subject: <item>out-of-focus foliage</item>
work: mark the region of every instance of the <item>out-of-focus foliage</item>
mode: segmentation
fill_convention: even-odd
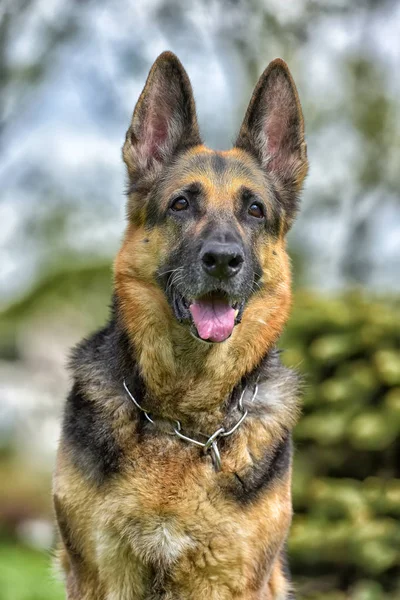
[[[295,431],[296,452],[293,486],[295,515],[289,546],[292,567],[304,590],[322,590],[316,597],[340,600],[345,597],[344,592],[327,595],[328,591],[344,589],[353,592],[352,598],[363,599],[398,598],[400,593],[400,300],[368,300],[359,293],[348,293],[340,298],[328,299],[303,292],[296,294],[293,313],[282,342],[284,362],[296,367],[304,376],[303,416]],[[384,595],[385,589],[393,595]]]

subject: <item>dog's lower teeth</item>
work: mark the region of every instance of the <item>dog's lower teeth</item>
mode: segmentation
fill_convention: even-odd
[[[236,319],[239,313],[239,311],[237,308],[235,311],[235,317]]]

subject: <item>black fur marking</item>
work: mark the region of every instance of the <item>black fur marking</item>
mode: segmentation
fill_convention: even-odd
[[[165,598],[170,597],[166,590],[167,586],[169,588],[171,584],[170,579],[167,574],[167,566],[164,567],[163,565],[157,564],[157,566],[151,566],[149,576],[149,590],[146,594],[143,600],[162,600]]]
[[[74,384],[65,406],[62,433],[64,445],[73,463],[87,478],[100,485],[109,477],[118,472],[122,453],[113,433],[109,411],[103,410],[107,403],[118,403],[125,401],[132,409],[132,421],[136,420],[136,413],[123,389],[124,378],[135,381],[130,385],[139,401],[142,397],[142,382],[135,359],[134,352],[127,335],[119,324],[117,299],[114,297],[109,324],[80,343],[73,351],[70,363],[74,378]],[[84,393],[86,389],[91,390],[93,398]]]
[[[272,185],[272,189],[274,200],[273,206],[274,206],[272,223],[273,221],[273,227],[271,232],[275,235],[279,235],[281,224],[286,219],[292,221],[295,217],[299,209],[299,199],[298,195],[290,182],[286,182],[285,187],[285,193],[280,193],[276,187],[276,185]]]
[[[109,476],[118,472],[121,455],[121,451],[114,438],[111,425],[101,411],[100,407],[93,402],[86,399],[84,395],[80,390],[78,384],[74,384],[65,407],[63,427],[63,437],[72,460],[76,467],[90,479],[94,480],[99,486]]]
[[[247,209],[247,207],[250,202],[251,201],[256,200],[259,198],[258,197],[252,190],[245,186],[242,186],[239,191],[239,196],[242,202],[242,204],[245,204]]]
[[[166,217],[165,211],[161,209],[160,203],[157,198],[154,192],[150,197],[147,204],[146,208],[146,212],[145,221],[146,229],[150,229],[160,224],[165,221]]]
[[[245,163],[238,159],[233,157],[227,156],[226,157],[216,152],[212,154],[206,152],[202,153],[199,153],[189,157],[187,167],[189,171],[197,171],[201,173],[209,173],[212,179],[212,171],[216,175],[221,176],[225,174],[234,174],[239,177],[249,178],[250,179],[254,177],[254,173]]]
[[[193,182],[183,189],[183,192],[191,196],[198,196],[204,192],[202,184],[199,182],[195,181]]]
[[[226,171],[227,167],[227,162],[225,158],[219,154],[216,153],[211,156],[211,166],[217,175],[221,175],[222,174]]]
[[[254,463],[254,465],[244,472],[234,474],[234,479],[229,489],[229,494],[233,496],[238,503],[245,505],[258,499],[256,498],[278,478],[282,478],[287,471],[290,465],[292,453],[292,443],[290,433],[273,449],[269,452],[260,460]]]
[[[148,193],[149,189],[149,185],[148,184],[146,185],[141,182],[134,181],[136,182],[128,182],[125,193],[128,197],[133,194],[144,194]]]

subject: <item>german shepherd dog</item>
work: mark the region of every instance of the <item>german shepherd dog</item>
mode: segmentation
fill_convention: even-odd
[[[59,561],[64,572],[68,600],[281,600],[294,598],[284,551],[291,518],[291,431],[297,419],[297,377],[281,364],[275,345],[288,317],[291,301],[290,267],[284,240],[296,213],[299,194],[308,168],[302,113],[296,88],[286,64],[279,58],[270,63],[258,82],[233,149],[219,152],[204,147],[199,133],[191,84],[177,56],[165,51],[154,63],[135,109],[122,151],[129,178],[126,234],[114,265],[114,293],[110,320],[104,328],[79,344],[72,356],[73,386],[66,403],[54,481],[54,505],[60,536]]]

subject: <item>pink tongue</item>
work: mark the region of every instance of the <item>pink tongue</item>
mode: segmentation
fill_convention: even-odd
[[[233,329],[235,322],[235,310],[222,298],[211,298],[197,299],[191,305],[189,309],[191,313],[200,338],[214,342],[221,342],[229,337]]]

